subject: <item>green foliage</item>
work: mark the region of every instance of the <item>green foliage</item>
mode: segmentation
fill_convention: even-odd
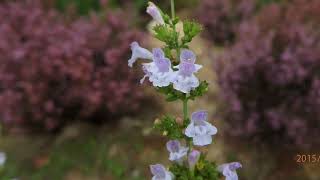
[[[172,84],[166,87],[161,87],[157,88],[157,91],[165,95],[166,97],[166,101],[170,102],[175,101],[181,99],[179,100],[184,100],[186,98],[186,94],[183,93],[174,89]]]
[[[163,134],[167,136],[171,139],[180,139],[184,137],[184,135],[182,129],[176,121],[176,119],[172,117],[168,116],[164,116],[159,122],[155,122],[154,127],[156,129],[163,133]]]
[[[115,137],[109,139],[104,138],[98,142],[96,139],[91,137],[92,135],[87,139],[77,139],[69,140],[60,144],[55,145],[51,148],[52,152],[48,156],[48,162],[38,167],[34,167],[34,159],[25,158],[26,164],[18,164],[18,159],[15,159],[14,155],[9,154],[7,162],[3,168],[0,167],[0,180],[12,180],[13,178],[38,180],[49,179],[64,179],[69,172],[75,170],[86,176],[95,175],[99,173],[103,175],[106,173],[112,175],[116,179],[123,180],[128,170],[126,164],[119,158],[108,156],[109,146],[110,148],[109,142],[113,142]],[[121,138],[116,137],[118,141]],[[127,139],[128,135],[124,135]]]
[[[199,34],[202,30],[202,26],[198,23],[192,21],[188,21],[188,20],[184,22],[183,21],[183,25],[184,37],[180,40],[182,41],[182,45],[186,45],[186,44],[191,42],[193,38]]]
[[[156,38],[166,44],[165,50],[167,57],[173,59],[172,55],[170,50],[177,50],[177,54],[179,54],[181,48],[188,48],[187,44],[191,42],[193,38],[199,34],[202,30],[202,26],[198,23],[191,21],[187,20],[183,22],[183,27],[184,35],[181,39],[181,44],[179,41],[179,32],[177,32],[175,26],[181,20],[177,17],[171,20],[170,21],[170,17],[167,14],[163,14],[164,20],[166,24],[162,25],[158,25],[153,28],[155,35]]]
[[[171,28],[167,25],[158,25],[154,27],[155,37],[159,40],[166,43],[167,46],[171,49],[175,49],[179,47],[178,39],[179,35],[179,33],[175,31],[175,30]]]
[[[188,99],[193,100],[197,97],[203,96],[208,90],[208,88],[209,84],[205,81],[201,81],[199,86],[195,89],[191,91],[190,92],[190,97],[189,95]]]
[[[125,169],[125,168],[122,164],[115,160],[111,159],[106,159],[104,162],[104,166],[106,167],[106,171],[109,172],[115,176],[120,179],[124,177]]]
[[[215,163],[214,162],[210,162],[206,160],[205,161],[205,156],[201,156],[199,160],[194,169],[194,170],[189,169],[186,165],[173,164],[169,169],[174,175],[176,180],[218,180],[219,178],[219,172],[217,171],[217,167]]]
[[[193,179],[190,179],[191,175],[191,173],[189,169],[185,166],[182,166],[178,164],[172,164],[172,165],[169,169],[174,175],[176,180],[191,180]]]
[[[204,95],[208,90],[208,85],[209,85],[206,81],[202,81],[198,87],[191,91],[190,92],[189,96],[181,92],[174,89],[172,84],[166,87],[163,87],[157,88],[157,91],[165,95],[166,97],[166,101],[170,102],[178,100],[183,100],[187,98],[189,100],[195,100],[196,97],[199,97]]]
[[[207,179],[214,180],[218,180],[220,175],[218,171],[217,170],[217,165],[213,162],[209,162],[211,161],[206,160],[204,155],[201,155],[199,162],[196,164],[195,171],[195,175],[196,179],[194,180],[209,180]]]

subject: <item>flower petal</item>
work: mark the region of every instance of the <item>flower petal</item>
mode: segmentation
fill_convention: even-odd
[[[234,171],[239,168],[242,168],[242,164],[238,162],[231,162],[233,163],[229,163],[229,169],[232,171]]]
[[[168,151],[171,152],[178,152],[180,148],[180,142],[177,140],[171,140],[167,142],[166,146]]]
[[[238,162],[231,162],[233,163],[229,163],[223,164],[218,166],[218,171],[222,173],[226,178],[226,180],[238,180],[238,176],[235,170],[242,167],[242,165]]]
[[[201,136],[197,136],[193,137],[193,144],[197,146],[203,146],[208,145],[212,143],[212,139],[211,135],[205,135]]]
[[[190,168],[193,169],[196,164],[198,161],[200,157],[201,152],[200,154],[200,152],[196,150],[192,150],[189,154],[188,159],[188,163]]]
[[[179,65],[179,75],[181,75],[185,77],[193,75],[194,72],[196,72],[196,67],[193,63],[185,62],[181,62]]]
[[[175,72],[175,77],[173,81],[173,85],[174,89],[175,89],[184,93],[188,93],[192,90],[199,86],[199,80],[193,75],[190,77],[184,77],[178,74],[177,76],[177,72]]]
[[[203,66],[198,64],[195,64],[195,73],[197,73]]]
[[[160,48],[154,48],[152,52],[153,53],[153,57],[154,59],[158,59],[165,58],[165,55],[162,49]]]
[[[157,59],[154,59],[154,61],[158,69],[158,71],[163,73],[165,72],[169,72],[171,67],[171,63],[169,59],[165,58],[161,58]]]
[[[194,64],[196,60],[196,55],[190,50],[185,49],[181,51],[180,57],[180,61],[182,62],[186,62]]]
[[[207,121],[208,116],[208,112],[204,110],[200,110],[200,111],[193,112],[191,116],[191,120],[194,121],[200,120],[205,121]]]
[[[153,175],[159,177],[165,178],[166,174],[166,170],[164,166],[160,164],[156,164],[154,165],[150,165],[150,170]]]
[[[160,24],[164,24],[164,21],[162,16],[161,13],[158,8],[154,3],[151,2],[150,1],[146,11],[151,17],[152,15],[152,17],[156,23]]]
[[[137,59],[141,58],[142,59],[148,59],[152,60],[153,56],[153,54],[148,50],[144,48],[140,47],[141,46],[137,43],[139,42],[132,42],[130,46],[131,46],[132,54],[131,58],[128,61],[128,66],[131,67],[132,67],[134,63],[135,63]]]
[[[195,128],[194,123],[190,123],[187,127],[185,131],[185,135],[188,137],[194,137],[195,135]]]
[[[217,134],[218,131],[217,128],[208,122],[205,122],[205,126],[207,130],[207,134],[209,135],[213,135]]]

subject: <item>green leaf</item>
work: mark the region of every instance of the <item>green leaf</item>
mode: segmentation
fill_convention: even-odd
[[[184,37],[182,39],[182,43],[183,45],[188,43],[192,41],[192,39],[202,31],[202,27],[199,23],[191,21],[186,21],[182,23],[184,24],[183,25]]]
[[[196,163],[195,171],[195,175],[196,177],[200,177],[204,179],[216,180],[220,179],[220,174],[217,170],[217,166],[215,162],[211,162],[206,160],[205,157],[205,155],[201,154],[200,158],[197,164]]]
[[[162,133],[167,136],[171,139],[180,139],[184,137],[184,135],[181,128],[177,122],[176,122],[175,118],[168,116],[164,116],[164,117],[160,119],[160,121],[155,123],[154,128],[158,130]]]
[[[171,60],[173,59],[172,52],[171,54],[171,49],[167,46],[163,48],[165,55],[165,56]]]
[[[185,99],[186,97],[187,96],[183,93],[174,89],[172,84],[166,87],[163,87],[157,88],[157,91],[165,95],[166,96],[166,100],[170,102],[175,101],[180,99],[181,100]]]
[[[187,98],[193,100],[197,97],[203,96],[208,90],[208,88],[209,84],[205,81],[200,82],[200,85],[195,89],[191,91],[190,92],[190,96]]]
[[[179,33],[175,31],[170,27],[167,25],[158,25],[153,28],[153,29],[155,33],[155,37],[159,40],[166,43],[167,46],[171,49],[179,48],[177,47],[179,46],[178,41]]]
[[[179,24],[177,23],[180,21],[179,17],[175,17],[175,18],[172,22],[173,25]]]
[[[193,172],[186,166],[177,164],[177,163],[172,164],[169,168],[169,171],[172,172],[177,180],[218,180],[222,177],[220,177],[220,173],[217,170],[217,166],[214,162],[210,162],[206,160],[205,161],[205,156],[202,154]]]

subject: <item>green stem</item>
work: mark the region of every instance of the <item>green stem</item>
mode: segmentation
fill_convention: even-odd
[[[171,0],[171,11],[172,19],[175,19],[175,5],[174,0]]]
[[[171,25],[174,31],[177,32],[176,29],[176,24],[173,24],[173,22],[175,19],[175,4],[174,0],[171,0],[171,13],[172,19],[171,18],[172,22],[172,23]],[[181,56],[180,55],[180,50],[179,39],[177,39],[179,38],[175,39],[176,43],[176,45],[178,47],[174,48],[175,49],[177,53],[177,57]]]
[[[189,120],[188,113],[188,98],[186,97],[183,101],[183,121],[184,121],[183,123],[184,125],[188,123],[187,121]],[[187,139],[185,139],[188,147],[189,147],[189,150],[188,155],[192,147],[192,143],[188,137],[184,137]]]
[[[185,122],[188,118],[188,100],[186,97],[183,101],[183,116]]]

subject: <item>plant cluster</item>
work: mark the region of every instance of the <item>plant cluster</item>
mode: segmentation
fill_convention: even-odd
[[[153,35],[165,44],[163,48],[155,48],[151,51],[142,47],[136,42],[131,43],[132,55],[128,62],[129,67],[132,67],[135,62],[139,59],[145,59],[150,61],[142,64],[142,69],[145,75],[140,82],[143,83],[147,78],[159,93],[166,95],[167,101],[181,101],[183,106],[183,119],[170,115],[166,115],[155,121],[154,128],[170,139],[166,145],[167,149],[170,153],[169,160],[173,162],[167,170],[163,165],[159,164],[151,165],[150,169],[153,176],[152,180],[170,180],[174,179],[179,180],[218,180],[221,173],[229,180],[238,180],[236,169],[241,168],[241,164],[237,162],[229,163],[218,166],[213,162],[207,161],[205,153],[201,152],[201,148],[212,143],[212,136],[217,133],[217,128],[208,122],[208,115],[207,111],[201,110],[194,112],[189,117],[188,106],[188,102],[202,96],[208,89],[208,83],[200,80],[196,77],[196,73],[201,70],[202,65],[196,64],[196,56],[194,52],[189,49],[189,44],[195,36],[201,32],[202,26],[196,22],[187,20],[182,21],[175,16],[174,1],[171,0],[171,17],[167,14],[163,12],[154,4],[150,2],[146,12],[152,16],[156,24],[153,30]],[[183,33],[178,31],[176,26],[180,21],[183,25]]]
[[[319,108],[320,102],[319,86],[320,78],[319,74],[320,66],[320,34],[315,27],[320,16],[313,16],[313,13],[319,13],[319,2],[315,1],[312,4],[306,3],[303,6],[299,0],[294,3],[281,6],[275,4],[265,7],[257,17],[257,18],[241,26],[239,34],[239,41],[226,51],[225,55],[221,57],[216,65],[221,92],[227,104],[226,113],[228,125],[226,132],[230,134],[268,142],[289,145],[298,145],[298,147],[307,147],[313,145],[319,145],[320,141],[316,138],[309,138],[319,136],[320,120]]]
[[[33,128],[33,130],[53,130],[71,120],[104,121],[108,118],[136,111],[140,104],[142,97],[141,89],[136,85],[136,73],[128,70],[125,63],[130,50],[126,45],[134,39],[141,39],[141,33],[129,29],[128,25],[121,14],[110,13],[104,17],[92,16],[87,19],[79,19],[70,23],[65,23],[56,11],[43,9],[39,1],[22,1],[4,3],[0,5],[0,102],[1,106],[0,119],[7,127],[16,126]]]
[[[219,45],[226,45],[231,44],[235,41],[237,29],[242,22],[247,20],[254,14],[256,7],[256,0],[203,0],[200,4],[197,15],[197,19],[203,24],[206,30],[205,35],[215,43]]]

